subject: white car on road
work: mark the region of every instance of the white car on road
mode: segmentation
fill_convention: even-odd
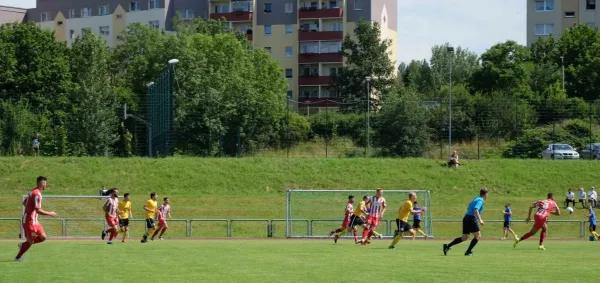
[[[550,144],[542,153],[542,159],[579,159],[580,155],[574,148],[567,144]]]

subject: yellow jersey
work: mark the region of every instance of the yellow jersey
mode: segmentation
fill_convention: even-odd
[[[363,213],[362,209],[364,209],[366,205],[365,201],[360,201],[359,205],[354,209],[354,213],[353,214],[357,216],[362,217]]]
[[[410,200],[406,200],[402,206],[399,210],[399,213],[397,218],[405,222],[408,222],[408,218],[410,214],[411,216],[411,212],[413,209],[413,202]]]
[[[121,219],[128,219],[131,212],[131,203],[130,201],[121,200],[118,204],[119,215],[117,216]]]
[[[154,219],[155,217],[155,213],[157,209],[157,202],[154,200],[150,199],[146,201],[145,207],[150,210],[152,211],[147,211],[146,209],[146,219]]]

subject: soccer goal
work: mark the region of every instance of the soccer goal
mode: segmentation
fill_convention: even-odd
[[[349,194],[355,197],[354,208],[356,208],[364,196],[375,196],[376,190],[312,190],[295,189],[286,191],[286,238],[317,238],[328,237],[329,231],[334,230],[341,227]],[[421,228],[429,237],[433,237],[431,211],[431,203],[430,190],[383,190],[387,205],[387,209],[376,231],[388,238],[393,237],[393,233],[397,229],[395,221],[400,207],[407,199],[410,192],[416,193],[418,206],[428,208],[421,218]],[[409,224],[413,222],[412,215],[409,219]]]
[[[37,220],[43,225],[45,233],[49,237],[59,237],[98,238],[102,230],[106,229],[106,222],[104,218],[103,206],[105,201],[109,196],[100,195],[90,196],[53,195],[43,195],[42,200],[42,208],[47,211],[55,211],[57,214],[56,218],[40,215]],[[19,238],[24,238],[24,232],[21,224]],[[23,195],[22,200],[24,201],[29,195]],[[24,205],[22,211],[22,216],[25,211]]]

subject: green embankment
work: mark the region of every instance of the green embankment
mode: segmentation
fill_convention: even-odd
[[[516,219],[525,219],[528,205],[534,200],[544,198],[547,192],[554,192],[561,207],[567,188],[598,186],[600,162],[584,161],[502,160],[467,161],[456,171],[442,166],[442,161],[419,159],[365,159],[267,158],[217,159],[208,158],[128,159],[94,158],[0,158],[0,217],[21,217],[21,196],[34,186],[36,175],[46,175],[49,180],[46,195],[96,195],[101,186],[121,188],[121,193],[130,192],[133,196],[135,218],[142,218],[142,207],[150,192],[155,191],[172,199],[173,217],[186,219],[199,218],[257,218],[272,219],[285,217],[285,190],[290,188],[317,189],[373,189],[377,188],[406,190],[417,189],[431,190],[433,219],[461,219],[467,203],[485,186],[491,190],[483,215],[485,220],[501,219],[505,202],[511,202]],[[303,196],[303,200],[295,203],[294,216],[300,218],[319,219],[341,219],[345,195],[312,194]],[[45,208],[56,210],[60,217],[102,217],[101,202],[97,200],[74,201],[47,199],[43,203]],[[265,223],[235,223],[234,236],[266,236]],[[194,236],[225,236],[223,223],[194,223]],[[579,224],[553,224],[549,236],[579,236]],[[439,237],[452,236],[460,232],[460,223],[440,223],[434,225],[434,234]],[[69,235],[96,235],[97,229],[81,223],[68,222]],[[387,194],[390,209],[385,218],[392,221],[404,196]],[[15,237],[16,224],[0,220],[0,237]],[[501,233],[502,223],[487,223],[483,235],[495,237]],[[557,220],[585,220],[584,210],[578,208],[574,214],[551,218]],[[324,233],[340,223],[316,223],[312,233]],[[49,235],[58,235],[60,230],[57,222],[45,221]],[[183,223],[172,222],[171,236],[184,235]],[[138,235],[143,229],[141,223],[134,225],[132,234]],[[529,227],[519,223],[515,228],[521,234]],[[284,232],[282,223],[276,226],[276,237]],[[298,231],[307,228],[298,222]]]

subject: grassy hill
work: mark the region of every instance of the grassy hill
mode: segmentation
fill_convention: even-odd
[[[0,158],[0,217],[21,217],[21,196],[34,186],[36,175],[46,175],[49,180],[46,195],[96,195],[101,186],[121,188],[121,193],[130,192],[133,196],[134,216],[141,218],[143,203],[152,191],[172,198],[173,218],[267,218],[285,218],[285,190],[292,188],[315,189],[373,189],[377,188],[406,190],[421,189],[431,190],[433,217],[437,219],[461,219],[466,205],[484,186],[491,192],[483,214],[485,219],[501,219],[504,202],[511,202],[517,219],[524,219],[530,202],[544,197],[547,192],[554,192],[561,205],[567,188],[600,186],[598,176],[600,162],[586,161],[502,160],[467,161],[456,171],[442,166],[442,161],[419,159],[362,159],[270,158],[218,159],[207,158],[129,159],[95,158],[29,158]],[[305,195],[311,202],[303,202],[293,216],[303,218],[340,218],[344,205],[345,194],[334,199],[323,194]],[[96,200],[74,201],[45,199],[44,206],[57,211],[61,217],[102,217],[100,202]],[[386,218],[393,221],[400,203],[406,196],[386,195],[390,206]],[[436,235],[453,235],[460,231],[459,224],[439,224],[433,227]],[[577,210],[575,214],[554,219],[584,219],[584,210]],[[501,223],[487,226],[488,233],[500,234]],[[254,224],[241,225],[239,231],[251,233]],[[331,229],[339,223],[325,223],[318,229]],[[0,221],[0,231],[12,230]],[[568,225],[557,225],[555,229],[561,230]],[[574,235],[572,230],[564,234]]]

